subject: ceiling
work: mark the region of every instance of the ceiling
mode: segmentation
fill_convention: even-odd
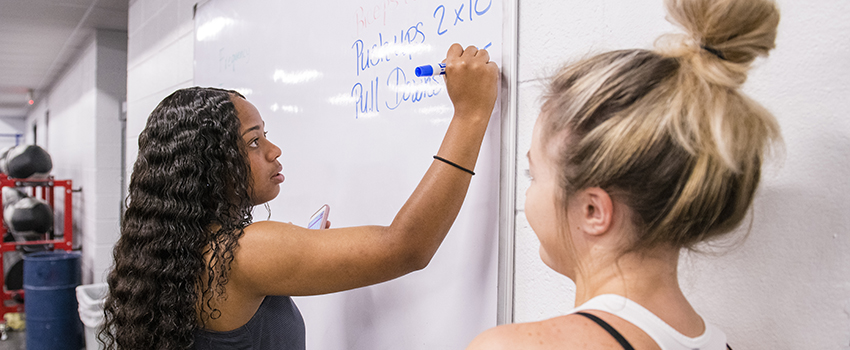
[[[127,30],[129,0],[0,0],[0,118],[25,118],[31,107],[28,102],[30,90],[36,102],[49,92],[63,71],[80,55],[86,40],[98,29]]]

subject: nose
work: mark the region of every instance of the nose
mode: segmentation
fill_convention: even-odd
[[[269,145],[272,146],[267,154],[268,158],[269,161],[273,161],[280,157],[282,153],[281,149],[273,143],[269,141]]]

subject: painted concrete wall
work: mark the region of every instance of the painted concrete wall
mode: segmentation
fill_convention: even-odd
[[[850,28],[850,3],[843,0],[822,0],[816,7],[801,1],[779,0],[782,16],[777,47],[768,59],[758,62],[743,90],[775,113],[783,130],[786,154],[766,166],[762,186],[757,198],[749,237],[736,247],[721,249],[722,254],[690,255],[682,260],[681,273],[683,288],[706,319],[723,327],[734,347],[744,349],[850,349],[850,209],[850,180],[850,121],[845,111],[850,110],[850,67],[848,63]],[[555,274],[539,261],[537,240],[524,218],[524,192],[528,185],[524,172],[532,127],[539,109],[539,80],[565,62],[607,50],[627,48],[651,48],[656,36],[675,29],[663,19],[665,14],[660,0],[613,0],[587,1],[519,0],[519,83],[518,185],[516,243],[515,320],[522,323],[563,314],[573,306],[574,286],[565,277]],[[127,175],[137,154],[137,138],[151,110],[167,93],[192,84],[193,37],[192,0],[136,0],[130,2],[128,76]]]
[[[746,240],[735,247],[717,249],[721,254],[687,255],[680,265],[681,285],[703,318],[724,328],[734,349],[850,349],[850,202],[847,195],[850,191],[850,118],[846,118],[850,105],[850,21],[850,3],[842,0],[820,0],[816,5],[802,1],[778,0],[782,15],[776,49],[753,68],[743,90],[770,110],[780,122],[785,143],[785,155],[767,164],[752,216],[752,228]],[[539,79],[566,62],[611,49],[650,48],[659,34],[676,29],[664,20],[665,13],[660,0],[608,0],[587,2],[539,0],[520,0],[519,35],[520,115],[518,143],[518,204],[516,239],[516,322],[533,321],[562,314],[573,306],[574,284],[542,265],[538,256],[538,243],[522,212],[527,181],[521,173],[528,167],[524,154],[529,149],[531,129],[539,111]]]
[[[0,118],[0,150],[20,144],[24,143],[25,139],[24,137],[25,119],[23,118],[14,118],[9,117],[5,118]]]
[[[148,0],[130,0],[128,30],[128,60],[127,71],[128,77],[127,110],[126,177],[128,183],[138,151],[138,136],[143,129],[150,113],[162,99],[177,89],[191,86],[193,82],[193,47],[194,33],[193,10],[196,1],[188,0],[170,0],[166,1]]]
[[[53,174],[56,179],[69,179],[73,181],[74,188],[83,190],[73,194],[73,212],[74,248],[82,248],[83,283],[101,282],[111,263],[111,249],[118,237],[120,208],[121,104],[124,100],[126,81],[126,32],[99,31],[90,38],[86,47],[81,54],[66,70],[45,98],[38,102],[27,116],[25,130],[27,143],[36,143],[47,150],[53,161]],[[57,232],[64,232],[62,217],[66,209],[61,205],[56,205],[56,228]],[[64,193],[57,191],[57,203],[63,203]]]

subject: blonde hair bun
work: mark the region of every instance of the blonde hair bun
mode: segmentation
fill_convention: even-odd
[[[672,40],[679,42],[688,42],[688,45],[679,45],[679,51],[674,44],[667,52],[677,56],[684,56],[691,52],[694,69],[705,76],[710,82],[730,87],[736,87],[744,83],[751,63],[759,56],[765,56],[774,48],[780,14],[773,0],[664,0],[670,21],[684,29],[688,36],[685,40]],[[661,40],[672,38],[668,36]]]

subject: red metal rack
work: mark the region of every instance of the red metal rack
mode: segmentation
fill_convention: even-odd
[[[35,241],[19,242],[3,242],[7,229],[5,223],[0,226],[0,280],[2,292],[0,296],[0,323],[4,323],[3,315],[10,312],[24,312],[24,305],[16,301],[16,297],[24,297],[24,290],[5,290],[5,276],[3,268],[3,253],[15,251],[19,246],[32,245],[50,245],[52,250],[59,250],[72,251],[73,231],[72,215],[73,211],[72,200],[72,180],[56,180],[51,176],[46,179],[22,179],[8,178],[5,174],[0,174],[0,191],[5,187],[31,187],[31,196],[37,197],[40,191],[40,198],[46,201],[55,213],[55,187],[64,187],[64,226],[61,239],[47,239]],[[3,207],[2,196],[0,196],[0,213]]]

